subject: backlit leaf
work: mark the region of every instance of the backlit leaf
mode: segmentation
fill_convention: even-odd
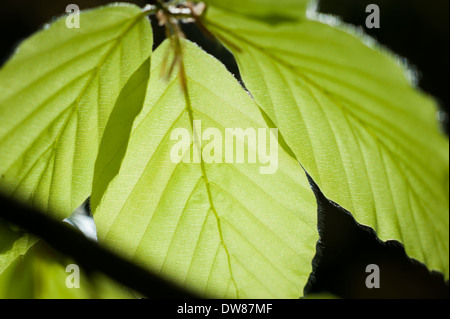
[[[0,190],[5,193],[53,215],[61,220],[66,217],[90,195],[95,161],[101,137],[112,108],[123,86],[131,75],[150,55],[152,48],[152,37],[151,28],[145,13],[140,8],[130,5],[116,5],[85,12],[80,15],[80,28],[67,28],[65,18],[60,19],[23,42],[14,55],[0,70]],[[17,255],[18,250],[2,247],[7,242],[0,242],[0,273]],[[26,239],[28,235],[24,235],[20,242]]]
[[[426,263],[429,268],[443,272],[448,279],[449,271],[449,147],[448,140],[438,129],[436,118],[437,108],[433,100],[413,87],[406,70],[398,60],[345,27],[334,27],[314,20],[304,20],[273,25],[244,17],[210,6],[204,22],[229,48],[235,55],[245,84],[256,101],[278,128],[296,157],[314,179],[326,196],[351,212],[359,223],[373,227],[382,240],[395,239],[403,243],[409,256]]]
[[[193,121],[201,120],[202,129],[197,127],[198,133],[213,127],[225,137],[225,128],[262,129],[268,134],[268,128],[258,108],[250,97],[219,62],[191,43],[185,42],[184,61],[189,95],[185,97],[180,86],[180,74],[176,73],[167,81],[159,76],[168,45],[167,41],[153,53],[151,75],[143,111],[135,120],[125,156],[119,171],[107,188],[94,214],[100,243],[108,246],[136,262],[208,297],[274,298],[299,298],[310,274],[318,235],[316,225],[316,202],[300,165],[276,144],[278,152],[278,165],[273,174],[261,174],[260,169],[269,165],[260,163],[223,163],[224,152],[219,157],[222,163],[194,163],[195,147],[191,137],[190,146],[183,154],[188,163],[172,161],[171,153],[178,140],[171,140],[172,134],[181,129],[192,132]],[[106,135],[103,144],[117,137]],[[245,152],[255,146],[246,141]],[[100,179],[112,180],[106,172]],[[211,141],[202,140],[202,149]],[[104,192],[94,184],[94,192]],[[226,143],[218,139],[220,147]],[[120,148],[124,145],[110,144]]]

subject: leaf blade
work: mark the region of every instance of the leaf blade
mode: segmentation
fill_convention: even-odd
[[[219,0],[205,0],[204,2],[210,5],[240,14],[246,16],[267,21],[271,21],[273,23],[278,23],[284,21],[297,20],[305,17],[307,7],[310,1],[308,0],[283,0],[275,2],[270,0],[230,0],[226,2]]]
[[[0,70],[0,190],[7,195],[23,201],[48,213],[61,220],[66,217],[90,195],[95,161],[99,142],[111,110],[117,96],[130,75],[151,54],[152,38],[151,28],[141,8],[129,5],[116,5],[80,13],[80,29],[67,29],[63,17],[23,42],[14,55]],[[21,250],[10,250],[2,253],[0,267],[3,271],[10,262],[29,248],[31,243]],[[29,237],[26,233],[16,244]]]
[[[308,278],[318,235],[315,227],[316,204],[305,175],[300,173],[298,163],[280,149],[279,171],[273,175],[260,175],[259,164],[205,164],[202,170],[200,163],[174,163],[169,156],[174,143],[170,138],[171,132],[179,127],[191,130],[191,123],[177,73],[167,82],[158,78],[167,42],[152,55],[152,67],[149,89],[143,111],[135,121],[129,144],[120,172],[109,185],[94,215],[98,228],[100,242],[112,247],[125,256],[161,274],[186,285],[205,296],[226,297],[258,297],[299,298]],[[227,127],[246,127],[267,128],[264,120],[250,98],[222,65],[192,44],[186,41],[184,56],[190,102],[195,121],[201,119],[203,127],[219,128],[221,132]],[[123,225],[136,225],[131,232]]]
[[[0,117],[1,121],[0,136],[2,190],[7,194],[24,200],[61,218],[65,217],[90,194],[93,166],[99,142],[111,110],[119,91],[133,71],[150,55],[152,38],[150,27],[142,10],[136,7],[122,5],[108,7],[81,13],[81,29],[67,29],[63,18],[55,22],[47,29],[36,34],[22,44],[15,55],[5,64],[0,73]]]
[[[407,73],[389,53],[383,52],[348,28],[334,27],[312,20],[306,20],[274,26],[263,22],[242,17],[211,7],[205,18],[205,25],[226,44],[233,43],[229,48],[236,57],[244,82],[260,107],[265,111],[279,129],[298,159],[328,197],[353,213],[358,222],[374,228],[382,240],[394,239],[404,243],[408,254],[448,277],[448,194],[448,140],[438,130],[435,116],[437,108],[434,101],[412,87]]]

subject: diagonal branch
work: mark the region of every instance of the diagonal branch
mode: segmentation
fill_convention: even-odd
[[[2,208],[0,211],[0,217],[43,239],[51,246],[58,251],[75,259],[81,266],[90,271],[98,271],[103,273],[118,282],[152,299],[176,299],[197,298],[199,297],[162,278],[114,254],[105,248],[99,247],[97,243],[88,239],[82,234],[69,226],[23,204],[0,195],[0,203]]]

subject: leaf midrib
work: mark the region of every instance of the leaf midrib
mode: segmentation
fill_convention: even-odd
[[[201,149],[201,145],[198,145],[198,140],[197,142],[196,149],[199,153],[200,163],[202,174],[207,192],[208,199],[210,206],[210,208],[214,214],[216,219],[219,234],[222,245],[226,253],[227,257],[227,261],[229,273],[233,284],[235,288],[237,298],[239,298],[239,291],[238,286],[233,274],[233,270],[231,264],[231,256],[227,246],[224,239],[221,223],[221,219],[214,204],[213,198],[212,196],[210,183],[207,175],[205,165],[203,159],[203,155]],[[180,64],[180,77],[186,104],[186,110],[188,111],[191,127],[193,131],[193,135],[194,144],[196,144],[196,138],[198,135],[195,131],[196,129],[194,125],[194,110],[193,110],[188,87],[188,77],[187,79],[183,58],[181,58],[179,62]]]

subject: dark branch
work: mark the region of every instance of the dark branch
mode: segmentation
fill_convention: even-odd
[[[88,271],[98,271],[106,275],[129,288],[134,290],[152,299],[162,299],[171,298],[175,299],[198,298],[197,296],[158,276],[124,259],[101,247],[95,242],[88,239],[82,234],[71,227],[21,203],[12,200],[0,195],[0,201],[1,205],[0,214],[1,218],[18,226],[42,239],[55,249],[64,254],[73,258],[77,263]]]

